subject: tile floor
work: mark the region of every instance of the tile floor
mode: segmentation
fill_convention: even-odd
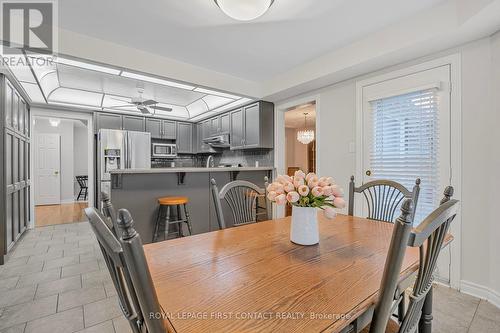
[[[43,333],[47,332],[54,333],[86,332],[119,333],[131,332],[130,327],[119,309],[115,291],[94,236],[87,221],[82,223],[66,224],[36,228],[27,232],[9,257],[6,264],[0,267],[0,333]],[[434,296],[434,310],[433,333],[500,333],[500,310],[489,303],[441,286],[436,286]]]

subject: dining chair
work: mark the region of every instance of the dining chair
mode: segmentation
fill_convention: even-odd
[[[231,211],[233,219],[232,226],[238,226],[257,222],[257,211],[259,207],[258,203],[259,197],[265,196],[264,203],[265,207],[260,207],[268,213],[268,205],[267,201],[266,190],[259,187],[255,184],[247,181],[239,180],[232,181],[227,184],[219,191],[215,179],[211,179],[211,184],[212,196],[214,201],[217,220],[220,229],[225,229],[227,226],[222,207],[221,199],[225,201]]]
[[[75,177],[79,185],[80,189],[77,197],[77,201],[79,201],[81,197],[85,200],[87,200],[88,194],[88,177],[87,175],[83,175],[81,176],[77,176]]]
[[[106,224],[105,219],[95,208],[86,208],[85,213],[95,234],[119,298],[119,305],[124,315],[128,320],[133,333],[166,333],[163,317],[146,260],[141,239],[134,227],[134,222],[129,212],[123,209],[119,210],[117,223],[121,236],[120,240],[115,236]]]
[[[446,188],[444,197],[441,201],[441,205],[431,213],[413,230],[411,216],[413,209],[411,199],[405,199],[401,208],[401,215],[395,222],[391,241],[386,261],[379,294],[380,296],[374,310],[372,321],[369,328],[365,328],[362,332],[377,333],[391,332],[405,333],[416,332],[425,333],[430,332],[430,318],[425,318],[421,327],[421,319],[426,306],[430,306],[429,301],[432,291],[432,286],[437,260],[450,225],[457,213],[458,207],[458,200],[452,200],[453,189],[451,186]],[[419,267],[416,280],[409,298],[409,305],[403,316],[398,318],[399,324],[390,319],[401,299],[402,295],[399,285],[400,273],[407,247],[418,247],[420,252]]]
[[[354,201],[355,193],[362,193],[367,204],[368,212],[368,219],[390,222],[394,222],[396,212],[403,199],[408,198],[412,199],[412,211],[410,215],[411,220],[413,220],[419,196],[421,179],[417,177],[414,187],[411,191],[401,184],[397,182],[389,180],[374,180],[366,183],[358,187],[355,187],[354,176],[351,176],[349,187],[349,192],[348,215],[354,216]]]
[[[108,194],[104,192],[101,192],[101,199],[102,207],[101,209],[103,214],[106,218],[105,220],[106,224],[108,227],[113,233],[117,239],[119,237],[117,233],[118,229],[117,222],[117,217],[116,212]]]

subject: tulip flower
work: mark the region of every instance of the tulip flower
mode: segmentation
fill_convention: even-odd
[[[326,207],[324,210],[324,214],[326,218],[331,219],[335,218],[337,215],[337,213],[334,208],[330,207]]]
[[[274,191],[269,191],[267,195],[267,197],[270,201],[274,201],[277,195],[278,194]]]
[[[281,194],[277,196],[276,196],[275,200],[276,204],[281,206],[286,204],[287,203],[287,199],[285,195],[286,194]]]
[[[345,207],[346,205],[346,204],[345,200],[341,197],[335,197],[334,201],[333,199],[333,204],[336,208],[340,208],[341,209]]]
[[[307,196],[309,193],[309,187],[305,185],[302,185],[298,187],[298,193],[302,196]]]
[[[316,186],[312,188],[311,192],[313,196],[318,197],[322,196],[323,194],[323,188],[318,186]]]
[[[286,198],[289,203],[293,203],[297,202],[300,198],[300,194],[295,191],[292,191],[287,194]]]
[[[294,174],[294,179],[297,180],[295,179],[300,178],[304,179],[305,177],[305,173],[301,170],[297,170]]]
[[[287,182],[284,186],[284,191],[288,193],[288,192],[295,191],[295,186],[291,182]]]

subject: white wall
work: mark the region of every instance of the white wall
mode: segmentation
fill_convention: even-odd
[[[88,175],[88,133],[87,127],[80,125],[75,124],[74,129],[73,151],[74,157],[73,156],[74,164],[73,162],[74,169],[73,176],[84,175]],[[75,180],[74,192],[75,198],[79,191],[80,187]]]
[[[68,120],[62,120],[58,127],[54,127],[50,125],[48,118],[42,118],[38,117],[35,121],[35,125],[33,127],[35,138],[40,133],[55,133],[61,135],[61,168],[60,172],[61,176],[61,202],[72,202],[74,199],[74,174],[73,145],[73,122]],[[36,169],[34,169],[34,175],[36,178]],[[35,198],[35,205],[36,203],[36,196]]]
[[[286,103],[302,97],[319,95],[320,105],[318,112],[318,169],[322,174],[334,177],[340,185],[347,189],[349,178],[356,170],[355,154],[349,152],[349,144],[356,141],[356,81],[404,67],[457,52],[461,54],[462,70],[462,236],[461,280],[463,289],[482,297],[488,297],[500,307],[500,240],[500,226],[497,207],[500,200],[500,179],[498,172],[500,165],[498,146],[500,139],[500,132],[498,128],[500,116],[500,38],[498,34],[492,38],[486,38],[454,49],[380,71],[333,85],[277,103]]]

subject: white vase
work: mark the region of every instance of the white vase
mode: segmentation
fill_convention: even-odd
[[[317,215],[317,209],[310,207],[301,207],[293,206],[292,209],[291,227],[290,234],[290,240],[294,243],[301,245],[313,245],[319,243],[319,235]]]

